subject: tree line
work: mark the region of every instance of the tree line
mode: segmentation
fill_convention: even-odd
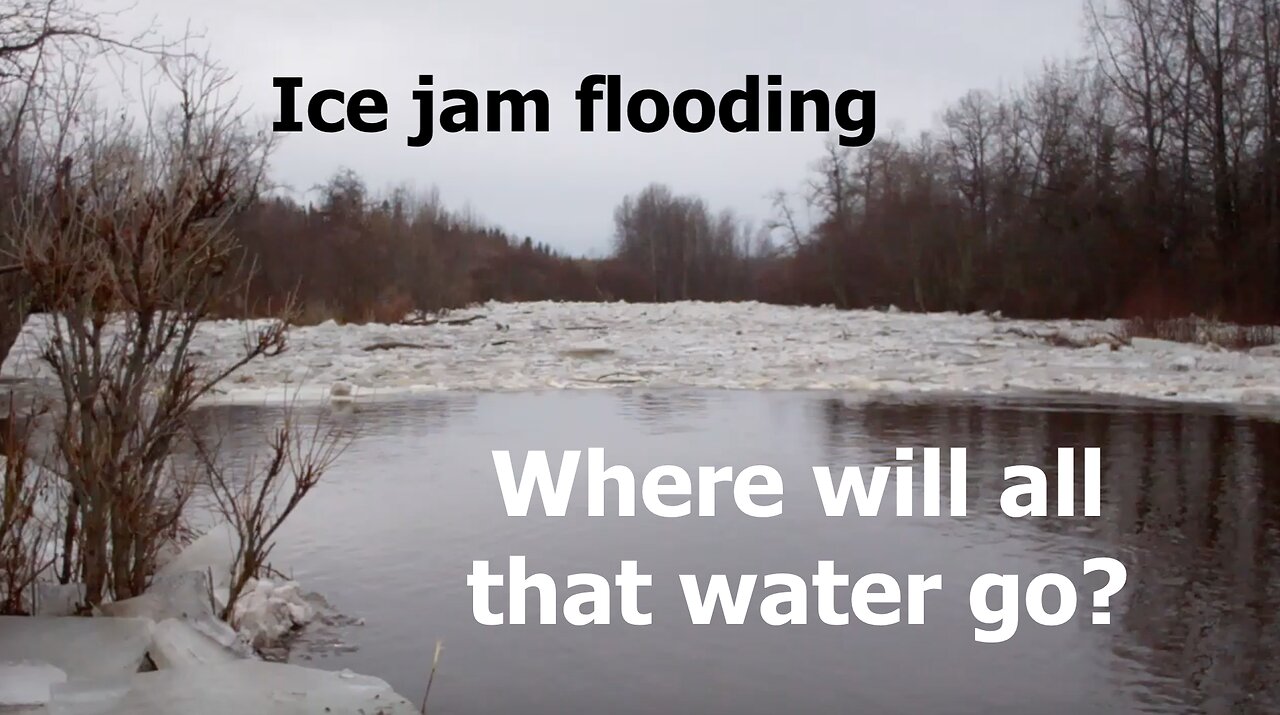
[[[223,315],[270,314],[295,299],[306,321],[390,321],[416,310],[440,310],[488,300],[751,300],[857,308],[892,305],[911,310],[999,311],[1021,317],[1067,317],[1207,315],[1242,322],[1276,322],[1280,313],[1280,0],[1088,0],[1084,9],[1091,51],[1079,60],[1051,62],[1023,85],[1000,91],[974,90],[944,108],[931,129],[912,136],[882,133],[868,146],[851,150],[830,142],[802,187],[778,196],[771,221],[762,227],[657,184],[620,200],[610,252],[602,259],[575,258],[446,207],[434,191],[371,191],[353,171],[337,171],[308,205],[277,195],[268,183],[230,219],[248,281],[249,303],[221,306]],[[48,61],[24,51],[44,28],[36,15],[14,14],[0,60],[12,64],[0,78],[8,97],[9,154],[38,141],[22,118],[55,85],[39,76]],[[8,303],[0,343],[9,344],[21,321],[10,320],[28,299],[22,274],[0,270],[0,303]],[[22,199],[31,169],[14,160],[0,179],[0,192]],[[0,224],[11,223],[17,202],[0,205]],[[92,15],[75,16],[93,36]]]
[[[1214,315],[1247,322],[1273,320],[1280,315],[1280,8],[1276,0],[1090,0],[1085,9],[1094,56],[1077,61],[1052,63],[1022,87],[1000,93],[974,90],[946,109],[936,130],[911,138],[886,138],[855,154],[831,151],[819,162],[806,197],[820,218],[812,228],[798,229],[783,204],[784,225],[793,242],[794,272],[823,288],[809,298],[851,307],[886,302],[921,310],[997,310],[1029,316]]]
[[[616,211],[618,234],[610,257],[601,260],[569,257],[542,243],[492,227],[469,213],[448,209],[435,190],[417,191],[403,186],[375,194],[355,172],[343,168],[320,187],[317,200],[306,205],[284,197],[261,198],[235,217],[232,226],[242,248],[241,266],[248,284],[249,303],[238,300],[226,305],[223,314],[234,316],[247,305],[252,314],[272,315],[283,303],[297,302],[301,321],[396,322],[415,311],[438,311],[486,301],[528,301],[535,300],[604,301],[739,300],[752,298],[767,251],[767,237],[730,212],[713,213],[701,199],[676,195],[658,184],[625,199]]]
[[[1002,91],[973,90],[944,109],[932,129],[913,136],[885,135],[855,151],[830,143],[802,188],[778,195],[771,223],[758,227],[659,184],[644,188],[617,205],[612,250],[605,259],[576,259],[444,208],[435,194],[397,190],[375,197],[352,172],[339,172],[323,188],[317,206],[275,198],[260,200],[236,221],[238,233],[257,272],[253,284],[256,303],[269,304],[297,289],[311,314],[346,320],[390,319],[402,310],[437,310],[485,300],[748,300],[854,308],[893,305],[914,311],[996,311],[1026,317],[1070,317],[1206,315],[1243,322],[1275,322],[1280,312],[1280,0],[1089,0],[1084,9],[1092,52],[1083,59],[1050,62],[1023,85]]]

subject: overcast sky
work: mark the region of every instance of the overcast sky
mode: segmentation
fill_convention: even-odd
[[[1019,83],[1048,59],[1077,55],[1082,48],[1081,0],[703,0],[611,2],[567,0],[139,0],[137,12],[156,15],[164,26],[179,29],[188,21],[205,34],[215,56],[238,73],[243,99],[260,111],[265,130],[278,111],[275,75],[301,75],[306,93],[329,86],[350,92],[367,86],[385,92],[391,103],[389,131],[379,134],[305,132],[288,136],[274,160],[274,177],[303,192],[343,166],[357,170],[376,191],[404,181],[423,188],[437,185],[450,207],[470,206],[485,220],[575,254],[604,253],[612,236],[612,211],[622,197],[656,181],[705,198],[714,208],[731,208],[759,222],[770,218],[769,193],[798,187],[824,145],[821,134],[725,134],[717,128],[694,136],[671,127],[657,134],[579,133],[573,92],[584,75],[621,73],[625,92],[652,86],[671,96],[693,86],[717,95],[742,84],[745,74],[783,74],[786,89],[822,88],[832,97],[850,87],[877,91],[878,134],[932,127],[941,108],[965,91]],[[436,89],[545,89],[551,101],[550,133],[439,134],[428,147],[409,148],[404,139],[417,130],[416,105],[409,100],[419,74],[434,74]]]

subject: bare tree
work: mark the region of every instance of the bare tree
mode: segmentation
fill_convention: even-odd
[[[223,618],[230,621],[237,601],[251,579],[260,577],[267,570],[278,530],[321,479],[350,443],[351,434],[335,425],[317,420],[309,431],[298,424],[296,408],[289,406],[280,424],[269,437],[263,458],[250,458],[243,472],[229,469],[223,461],[220,450],[211,447],[205,439],[197,441],[198,453],[217,512],[231,525],[237,535],[236,556]]]
[[[206,62],[190,60],[164,66],[175,103],[171,110],[152,109],[143,123],[97,118],[85,104],[68,108],[69,123],[52,128],[64,153],[57,172],[27,202],[19,216],[15,252],[39,302],[49,311],[49,336],[40,356],[53,375],[61,397],[55,416],[55,465],[71,492],[64,533],[62,579],[82,578],[88,604],[98,604],[108,593],[119,600],[144,590],[160,541],[180,520],[197,476],[175,466],[168,458],[190,440],[188,418],[198,401],[223,379],[254,359],[279,353],[285,346],[287,320],[267,321],[248,332],[242,353],[229,364],[205,368],[195,361],[191,347],[200,323],[244,289],[234,265],[237,244],[227,228],[228,218],[261,190],[270,146],[220,94],[229,78]]]
[[[41,507],[47,503],[51,487],[47,475],[30,457],[32,442],[32,422],[18,412],[15,401],[11,397],[7,418],[0,420],[0,454],[4,460],[0,481],[0,614],[9,615],[27,613],[32,600],[27,592],[52,563],[49,556],[53,530],[48,514],[41,514]]]
[[[701,198],[675,195],[667,186],[654,184],[634,196],[627,196],[615,210],[615,257],[646,274],[649,284],[649,299],[654,301],[734,299],[742,296],[737,291],[743,269],[744,224],[731,214],[714,215]]]
[[[125,8],[97,7],[91,8],[78,0],[0,0],[0,250],[7,254],[12,248],[15,204],[32,191],[43,168],[32,154],[34,122],[45,122],[68,106],[67,93],[77,94],[84,75],[95,61],[180,57],[183,40],[171,44],[160,37],[148,26],[137,32],[122,32],[115,27]],[[0,362],[5,357],[19,333],[30,307],[29,285],[17,262],[0,260]]]

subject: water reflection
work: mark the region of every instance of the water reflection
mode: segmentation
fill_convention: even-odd
[[[370,624],[347,635],[361,650],[322,659],[319,665],[374,673],[414,699],[437,636],[446,638],[445,667],[432,692],[433,713],[577,711],[734,713],[855,711],[861,713],[1188,713],[1258,715],[1280,713],[1280,578],[1280,423],[1165,405],[1027,400],[866,401],[820,394],[622,390],[584,393],[446,394],[406,402],[362,404],[339,415],[359,435],[347,457],[287,528],[279,554],[306,584]],[[734,518],[730,496],[714,520],[590,519],[578,510],[563,519],[505,517],[488,450],[583,449],[604,446],[610,458],[640,474],[656,465],[775,465],[787,481],[787,512],[777,520]],[[673,617],[684,608],[675,573],[811,573],[817,558],[833,558],[846,573],[943,573],[951,587],[931,609],[926,627],[869,628],[694,627]],[[654,574],[654,627],[479,627],[472,620],[465,578],[473,559],[501,559],[527,553],[532,567],[558,577],[583,570],[607,573],[623,558],[636,558]],[[969,519],[831,519],[822,517],[808,467],[885,463],[904,445],[969,448]],[[1025,626],[1011,642],[994,646],[974,645],[965,584],[982,572],[1078,574],[1082,559],[1105,554],[1128,564],[1128,584],[1112,601],[1113,626],[1091,627],[1087,614],[1058,629]],[[1058,447],[1103,448],[1103,518],[1008,519],[999,510],[1003,467],[1020,462],[1042,466],[1053,482]],[[229,408],[218,415],[233,451],[260,444],[273,411]],[[1081,606],[1100,583],[1080,578]]]
[[[620,411],[648,434],[670,434],[688,430],[690,425],[706,411],[707,397],[704,393],[669,390],[637,390],[623,392]]]
[[[990,458],[974,466],[970,480],[981,480],[977,495],[998,494],[1002,464],[1025,462],[1052,467],[1057,447],[1103,447],[1105,517],[1097,536],[1125,555],[1130,567],[1114,644],[1118,653],[1147,662],[1161,692],[1151,702],[1192,703],[1207,713],[1271,713],[1280,711],[1280,580],[1276,579],[1280,548],[1280,423],[1150,405],[1075,406],[1065,410],[1061,405],[957,403],[852,403],[830,398],[822,404],[829,459],[841,460],[849,444],[891,455],[893,448],[927,435],[935,446],[986,446],[978,455]],[[1007,523],[1060,534],[1078,520],[1051,518]],[[998,503],[974,499],[970,509],[998,510]],[[1055,494],[1057,472],[1046,468]]]

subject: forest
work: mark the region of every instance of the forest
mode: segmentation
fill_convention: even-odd
[[[314,206],[263,197],[236,218],[237,233],[256,271],[253,304],[267,307],[296,290],[311,317],[354,321],[392,319],[408,310],[438,310],[486,300],[760,301],[859,308],[891,306],[914,311],[994,311],[1028,317],[1206,316],[1245,323],[1275,322],[1280,314],[1280,3],[1274,0],[1092,0],[1085,7],[1091,52],[1075,61],[1051,61],[1023,84],[999,92],[976,88],[942,109],[932,129],[910,137],[882,134],[867,146],[850,150],[832,141],[817,155],[807,182],[777,195],[775,216],[760,227],[662,185],[643,187],[617,205],[611,254],[594,261],[561,255],[542,244],[448,210],[434,194],[398,190],[375,195],[350,170],[334,173]]]

